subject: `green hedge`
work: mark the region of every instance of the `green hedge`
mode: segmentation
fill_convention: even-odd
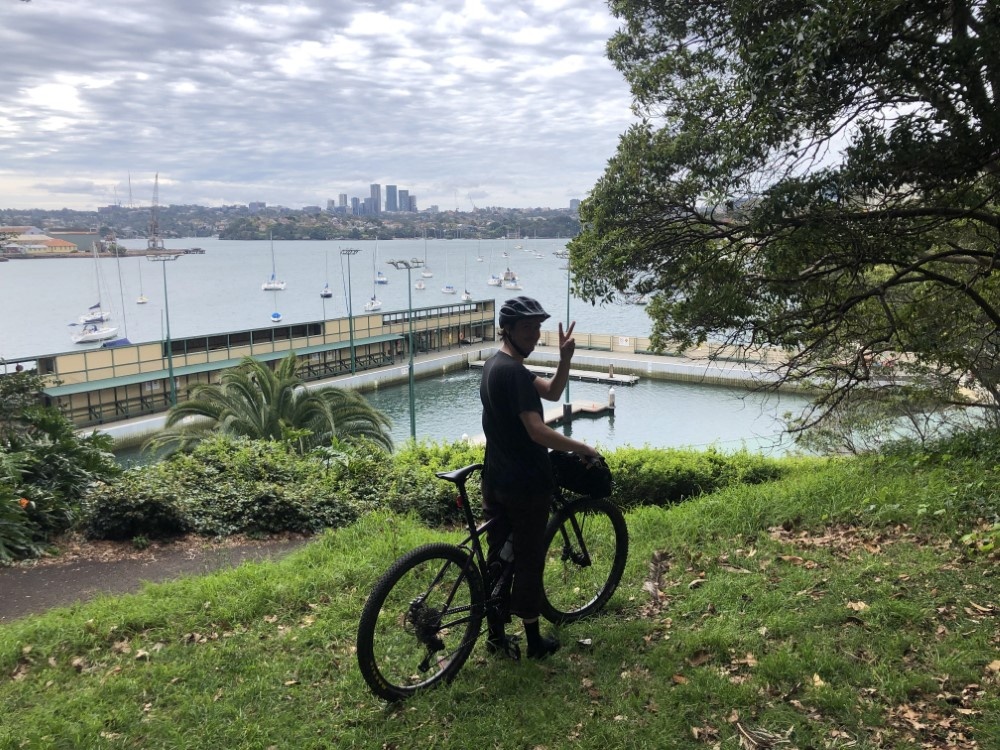
[[[391,456],[372,444],[299,456],[278,444],[219,436],[204,442],[189,454],[177,454],[157,464],[128,470],[118,481],[99,486],[88,496],[84,530],[88,537],[105,539],[160,538],[190,532],[207,535],[227,535],[236,533],[307,532],[348,524],[369,510],[380,508],[417,516],[430,527],[459,523],[463,518],[454,501],[454,486],[437,478],[434,474],[482,461],[483,448],[459,442],[447,444],[425,443],[411,444]],[[669,504],[734,483],[755,483],[779,477],[782,462],[751,454],[622,448],[607,455],[616,480],[612,499],[625,508]],[[478,515],[481,498],[478,477],[469,484],[471,506]]]
[[[612,500],[625,509],[648,505],[660,506],[669,505],[705,493],[710,493],[733,484],[754,484],[779,478],[783,472],[783,461],[747,452],[725,454],[712,450],[704,451],[625,447],[605,455],[614,479]]]

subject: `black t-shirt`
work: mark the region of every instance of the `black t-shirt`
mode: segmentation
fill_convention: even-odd
[[[550,492],[554,487],[551,465],[545,447],[531,440],[520,418],[522,412],[533,411],[544,417],[541,400],[533,384],[535,376],[520,363],[502,351],[498,351],[485,364],[479,393],[483,406],[482,426],[486,437],[486,453],[483,480],[487,485],[498,490],[512,492]]]

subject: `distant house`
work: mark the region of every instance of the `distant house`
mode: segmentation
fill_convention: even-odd
[[[8,254],[21,253],[27,255],[62,254],[79,252],[77,245],[66,240],[53,238],[43,234],[38,233],[34,234],[21,234],[8,239],[4,244],[4,252]]]
[[[100,246],[100,237],[97,232],[75,231],[62,231],[50,230],[44,233],[53,239],[64,240],[73,243],[81,252],[90,253],[95,242]]]

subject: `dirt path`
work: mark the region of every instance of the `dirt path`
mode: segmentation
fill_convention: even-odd
[[[0,569],[0,624],[31,614],[39,613],[51,608],[86,601],[100,594],[123,594],[139,591],[144,583],[165,581],[185,575],[199,575],[251,561],[276,559],[308,542],[312,538],[298,535],[284,535],[256,541],[239,536],[216,541],[189,537],[169,543],[155,543],[145,550],[136,550],[130,543],[87,543],[71,540],[62,543],[56,556]]]

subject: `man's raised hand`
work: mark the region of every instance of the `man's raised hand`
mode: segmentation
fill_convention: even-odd
[[[571,359],[575,350],[575,339],[571,336],[575,327],[575,320],[569,324],[568,329],[564,332],[562,323],[558,323],[559,348],[560,358],[564,360]]]

